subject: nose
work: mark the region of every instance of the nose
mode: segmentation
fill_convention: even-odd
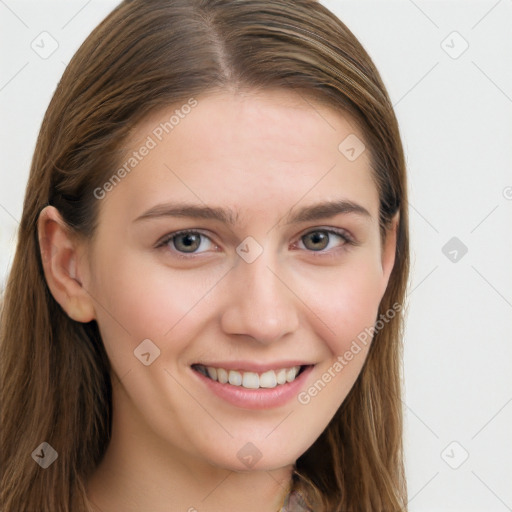
[[[262,344],[269,344],[297,330],[299,325],[299,312],[297,308],[297,299],[290,288],[284,276],[278,271],[274,259],[267,256],[266,250],[251,264],[240,259],[230,273],[227,285],[229,290],[229,297],[221,317],[221,327],[226,334],[248,336]]]

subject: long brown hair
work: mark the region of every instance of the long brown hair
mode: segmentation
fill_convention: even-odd
[[[15,256],[6,287],[0,326],[1,396],[1,512],[87,512],[86,480],[102,458],[110,438],[112,400],[109,362],[95,321],[84,324],[71,320],[54,299],[44,279],[36,225],[39,213],[48,204],[54,205],[75,234],[90,238],[94,233],[99,202],[93,193],[116,170],[127,134],[148,114],[214,90],[289,89],[350,115],[362,130],[371,155],[373,173],[380,195],[380,224],[383,237],[395,212],[400,212],[395,264],[379,310],[381,315],[403,303],[409,269],[407,194],[405,163],[398,125],[387,91],[369,55],[348,28],[324,6],[312,0],[125,0],[91,33],[68,65],[51,101],[40,130],[29,177]],[[406,489],[402,457],[401,350],[403,319],[402,310],[377,331],[360,375],[334,418],[314,445],[297,460],[293,483],[315,512],[395,511],[406,510]],[[43,442],[48,442],[59,454],[56,462],[43,471],[30,455]]]

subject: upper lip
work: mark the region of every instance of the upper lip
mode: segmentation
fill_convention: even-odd
[[[202,362],[193,363],[196,365],[200,365],[206,367],[222,368],[227,370],[244,371],[249,371],[257,373],[262,373],[271,370],[279,370],[285,368],[290,368],[296,366],[309,366],[315,364],[302,361],[294,360],[284,360],[284,361],[264,363],[256,363],[253,361],[231,361],[209,362],[208,363]]]

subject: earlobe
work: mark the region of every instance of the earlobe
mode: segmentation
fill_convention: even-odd
[[[41,211],[38,221],[38,236],[44,273],[49,289],[53,296],[70,318],[80,322],[89,322],[95,318],[94,305],[90,296],[84,287],[80,278],[79,259],[80,254],[78,243],[56,208],[52,206],[47,206]]]

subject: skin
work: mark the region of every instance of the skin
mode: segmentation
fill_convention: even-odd
[[[267,91],[259,94],[224,92],[198,97],[198,105],[100,202],[98,230],[92,240],[84,241],[71,237],[55,208],[45,207],[38,223],[45,275],[52,294],[70,317],[79,322],[97,321],[113,368],[114,433],[105,457],[88,482],[89,499],[103,512],[152,510],[156,512],[244,510],[250,512],[276,512],[286,494],[294,461],[318,438],[343,401],[360,372],[370,344],[363,348],[306,406],[294,398],[282,406],[266,410],[251,410],[231,405],[209,391],[189,367],[195,362],[244,360],[265,363],[298,359],[315,365],[301,392],[320,379],[366,327],[373,326],[393,266],[397,217],[382,246],[378,222],[378,192],[371,173],[368,150],[351,162],[337,148],[350,133],[364,139],[350,118],[288,91]],[[232,227],[218,220],[165,216],[133,222],[154,205],[168,202],[183,202],[227,208],[239,213]],[[366,208],[368,216],[350,212],[289,225],[289,215],[308,205],[344,199]],[[185,228],[201,230],[206,236],[196,254],[181,260],[172,241],[158,249],[154,246],[166,235]],[[159,123],[168,119],[175,108],[153,115],[135,128],[126,146],[128,156],[140,147]],[[358,242],[356,246],[331,233],[327,247],[314,251],[303,235],[320,228],[342,229]],[[160,349],[160,356],[146,367],[133,354],[143,339],[150,339]],[[252,263],[245,262],[235,250],[250,235],[264,250]],[[236,455],[250,441],[263,455],[250,470]]]

